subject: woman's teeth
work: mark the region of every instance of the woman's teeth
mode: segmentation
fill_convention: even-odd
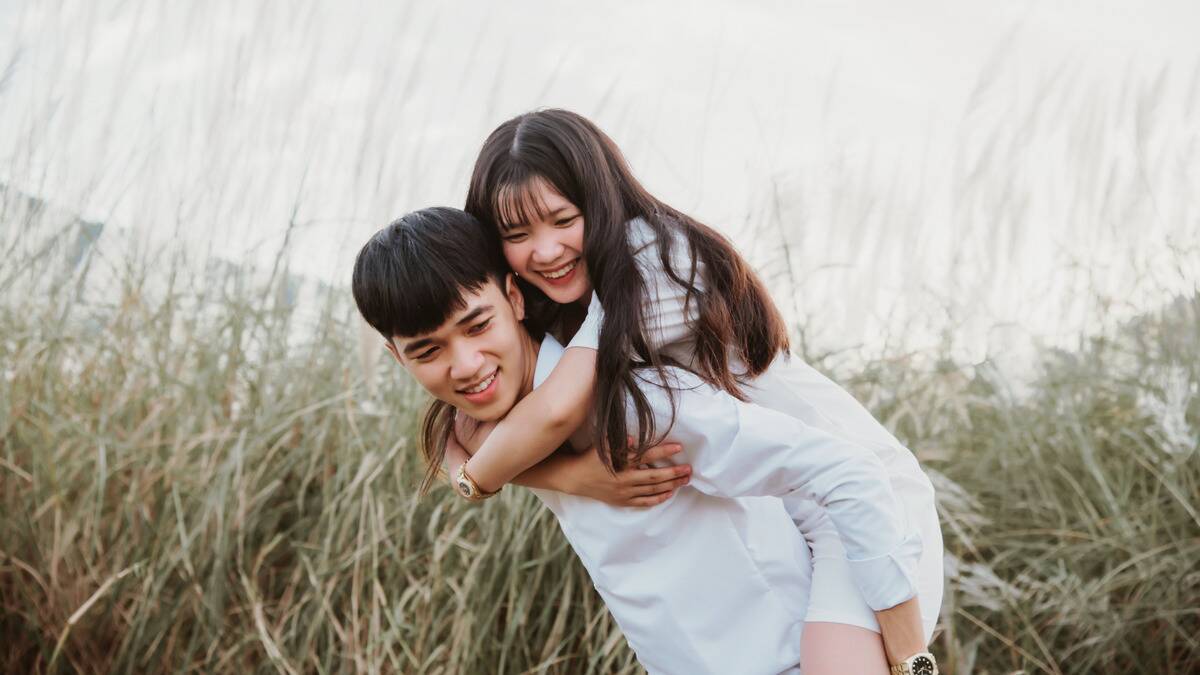
[[[541,272],[540,274],[550,279],[557,279],[562,277],[571,272],[578,264],[578,259],[573,261],[556,270],[549,272]]]
[[[483,392],[494,380],[497,373],[495,372],[486,379],[475,386],[466,390],[466,393],[473,394]]]

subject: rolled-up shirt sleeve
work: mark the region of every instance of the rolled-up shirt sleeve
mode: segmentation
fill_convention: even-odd
[[[923,549],[919,530],[907,522],[902,505],[894,493],[882,462],[871,450],[808,425],[783,413],[743,402],[698,380],[693,374],[672,369],[676,400],[673,425],[665,437],[681,444],[686,459],[693,467],[691,486],[705,493],[722,497],[767,496],[813,499],[825,509],[840,535],[854,579],[869,606],[876,610],[887,609],[916,596],[916,568]],[[645,384],[643,388],[661,424],[670,419],[671,405],[661,385]]]
[[[674,345],[689,345],[693,338],[694,323],[698,316],[698,300],[688,297],[687,289],[671,278],[664,268],[660,256],[660,246],[654,232],[642,218],[636,218],[629,222],[631,243],[633,247],[635,263],[643,279],[645,294],[642,305],[642,316],[647,340],[651,349],[658,350]],[[698,291],[703,292],[706,287],[703,262],[692,261],[687,240],[679,231],[672,231],[671,268],[682,278],[691,280]],[[605,313],[594,291],[584,321],[566,346],[598,349],[599,335]]]
[[[687,289],[676,281],[666,272],[661,259],[661,244],[648,224],[640,217],[630,221],[630,240],[634,250],[635,263],[642,276],[646,294],[642,309],[647,339],[652,349],[661,349],[669,345],[689,342],[693,339],[694,323],[699,314],[698,299],[688,297]],[[672,229],[669,256],[672,270],[681,278],[689,280],[702,293],[706,288],[704,262],[692,258],[687,240],[678,229]]]

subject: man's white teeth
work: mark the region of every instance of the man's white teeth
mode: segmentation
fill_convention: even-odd
[[[547,278],[552,279],[557,279],[562,277],[571,272],[578,264],[578,259],[575,260],[552,272],[542,272],[541,274]]]
[[[477,385],[466,390],[466,393],[473,394],[479,393],[485,390],[494,380],[496,376],[495,371],[492,375]]]

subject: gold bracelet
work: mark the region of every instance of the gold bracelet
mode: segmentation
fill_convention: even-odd
[[[481,489],[470,475],[466,471],[466,461],[459,466],[454,478],[454,484],[458,493],[465,498],[471,501],[482,501],[499,493],[501,488],[491,492],[486,492]]]

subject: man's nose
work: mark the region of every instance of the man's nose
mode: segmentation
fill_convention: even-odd
[[[467,381],[478,375],[484,363],[484,357],[479,350],[468,344],[459,344],[453,348],[450,374],[453,379]]]

